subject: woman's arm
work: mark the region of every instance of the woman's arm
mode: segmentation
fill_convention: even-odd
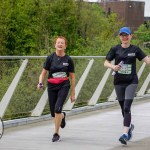
[[[37,86],[38,89],[42,87],[40,86],[44,84],[43,83],[45,77],[47,73],[47,70],[43,68],[43,69],[39,77],[39,82]]]
[[[146,56],[143,60],[145,63],[150,65],[150,57]]]
[[[121,66],[119,65],[113,65],[110,61],[106,60],[105,59],[104,66],[111,69],[115,71],[117,71],[121,69]]]
[[[69,75],[71,79],[71,97],[70,95],[71,102],[74,102],[75,100],[75,73],[69,73]]]

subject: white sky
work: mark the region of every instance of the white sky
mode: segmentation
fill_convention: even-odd
[[[144,1],[145,3],[145,9],[144,16],[146,17],[150,17],[150,0],[130,0],[133,1]],[[97,2],[99,0],[84,0],[86,1],[93,2]]]

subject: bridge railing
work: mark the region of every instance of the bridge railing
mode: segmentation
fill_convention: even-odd
[[[1,78],[0,87],[0,116],[6,120],[31,116],[40,116],[49,113],[48,99],[47,94],[46,82],[46,78],[44,82],[44,86],[43,90],[37,90],[37,85],[39,76],[41,72],[44,60],[45,60],[46,56],[0,56],[0,80]],[[71,56],[73,59],[75,64],[76,84],[75,90],[76,92],[76,101],[73,103],[70,102],[69,96],[67,97],[66,102],[63,109],[68,111],[73,109],[73,108],[85,106],[95,106],[96,104],[109,101],[110,102],[116,100],[116,95],[113,86],[112,81],[113,83],[113,78],[111,74],[111,69],[105,68],[103,64],[104,62],[105,56]],[[139,79],[139,84],[136,96],[142,96],[145,94],[150,92],[150,68],[141,62],[137,62],[137,71]]]

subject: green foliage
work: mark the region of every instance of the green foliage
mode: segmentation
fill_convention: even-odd
[[[74,48],[71,52],[72,55],[105,55],[110,47],[114,44],[117,43],[116,40],[115,32],[113,31],[117,30],[118,32],[118,28],[122,24],[117,21],[117,17],[116,14],[112,14],[107,17],[106,16],[100,6],[96,5],[96,4],[80,3],[79,4],[78,9],[79,7],[78,16],[79,23],[78,27],[78,31],[79,37],[76,42],[76,48]]]
[[[132,41],[132,44],[137,45],[143,49],[143,50],[146,54],[150,54],[150,48],[149,47],[145,47],[144,44],[146,45],[146,43],[150,43],[150,22],[145,23],[147,24],[142,24],[138,29],[138,30],[134,32],[134,37]]]
[[[0,101],[7,90],[12,81],[20,66],[21,62],[22,61],[0,61],[0,82],[1,80],[0,85],[1,89],[0,90]]]
[[[138,37],[139,41],[142,42],[149,42],[150,40],[150,22],[147,22],[147,25],[142,24],[134,34],[135,34],[135,37]]]
[[[53,46],[53,40],[55,36],[61,35],[66,37],[68,41],[67,53],[71,55],[106,55],[107,51],[114,45],[118,43],[118,29],[123,25],[123,21],[118,21],[116,13],[105,14],[103,9],[97,4],[80,1],[70,0],[18,0],[1,0],[0,7],[0,55],[47,55],[54,51]],[[149,22],[145,25],[141,25],[137,31],[135,32],[135,36],[132,42],[133,43],[140,46],[145,42],[150,41],[150,32],[149,28],[150,24]]]
[[[71,50],[73,46],[74,44],[75,46],[75,40],[77,37],[76,33],[77,25],[76,8],[76,4],[74,0],[54,0],[53,2],[52,0],[48,6],[47,14],[49,14],[45,16],[46,18],[45,22],[45,26],[47,30],[48,35],[51,35],[49,36],[48,37],[51,45],[53,41],[54,36],[62,35],[65,36],[68,40],[68,46],[67,51]]]
[[[5,44],[6,52],[4,52],[8,55],[23,55],[30,54],[32,55],[34,50],[37,50],[36,43],[36,36],[38,33],[38,16],[37,18],[38,10],[38,4],[33,1],[28,0],[24,1],[21,0],[15,1],[16,0],[10,1],[7,0],[7,3],[5,3],[5,1],[2,3],[5,10],[6,9],[6,14],[3,15],[3,19],[5,22],[5,26],[7,30],[4,35],[5,37]],[[7,10],[6,8],[10,8],[12,8]],[[2,12],[3,10],[0,9]]]
[[[18,114],[18,116],[25,116],[31,114],[31,112],[36,105],[42,94],[43,90],[39,91],[41,90],[38,91],[36,87],[38,82],[38,77],[40,73],[42,68],[43,60],[31,60],[33,61],[29,61],[27,66],[24,72],[22,77],[21,78],[12,98],[11,99],[10,105],[9,105],[5,115],[6,118],[12,118],[16,117],[16,114]],[[44,83],[44,91],[46,87],[46,83]],[[13,76],[12,75],[14,74],[10,74],[11,80]],[[5,73],[5,77],[8,78],[8,77]],[[16,68],[11,68],[14,69],[16,70]]]
[[[58,35],[64,35],[68,40],[68,44],[67,53],[73,55],[102,55],[107,47],[110,47],[116,40],[114,35],[114,31],[117,30],[120,24],[117,20],[116,14],[111,14],[107,17],[104,12],[99,5],[87,3],[88,2],[69,0],[25,0],[2,0],[0,7],[0,45],[0,55],[39,55],[48,54],[53,51],[53,45],[52,47],[54,37]]]

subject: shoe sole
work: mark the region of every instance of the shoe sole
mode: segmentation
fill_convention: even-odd
[[[122,144],[127,145],[127,141],[123,138],[120,138],[119,140]]]
[[[55,140],[55,141],[52,140],[52,142],[59,142],[62,140],[60,138],[59,140]]]

